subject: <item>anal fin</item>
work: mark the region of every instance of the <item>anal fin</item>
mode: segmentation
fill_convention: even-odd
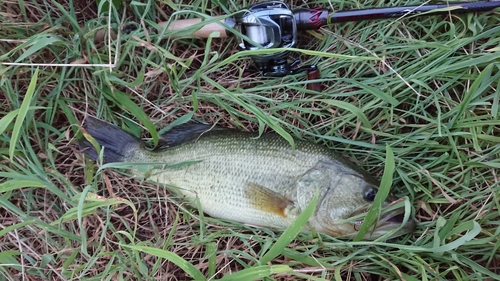
[[[295,204],[291,200],[280,194],[257,184],[251,183],[246,183],[246,195],[253,207],[264,212],[281,216],[286,217],[285,211],[289,206]]]

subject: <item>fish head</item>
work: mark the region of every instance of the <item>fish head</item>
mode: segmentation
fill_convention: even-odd
[[[309,177],[314,174],[321,175],[321,180],[317,181],[317,186],[323,186],[320,190],[320,197],[318,198],[316,211],[310,219],[309,224],[318,231],[336,237],[350,239],[355,237],[361,227],[364,217],[372,205],[378,190],[378,182],[365,172],[361,172],[357,170],[346,169],[339,171],[338,167],[328,168],[324,167],[317,172],[309,173]],[[363,239],[368,240],[373,240],[378,238],[393,230],[399,229],[388,238],[393,238],[413,231],[416,225],[414,221],[409,219],[404,223],[405,211],[405,207],[392,208],[385,208],[398,199],[394,195],[390,194],[386,199],[382,207],[382,212],[377,223],[373,225]],[[383,211],[388,209],[391,211]]]

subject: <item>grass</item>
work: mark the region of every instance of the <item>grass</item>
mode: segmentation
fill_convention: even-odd
[[[292,57],[318,65],[324,90],[320,93],[306,90],[305,74],[280,78],[242,77],[242,70],[250,63],[246,56],[260,52],[238,52],[236,38],[200,40],[162,36],[140,28],[113,41],[95,45],[91,36],[110,22],[114,29],[138,19],[136,26],[203,14],[218,15],[237,11],[250,3],[242,1],[146,1],[112,6],[109,18],[94,1],[17,1],[0,3],[0,119],[0,280],[151,280],[155,279],[296,280],[500,280],[500,186],[497,172],[500,167],[500,116],[499,112],[500,50],[500,12],[338,24],[313,33],[301,34],[299,48],[292,51]],[[381,179],[388,145],[394,156],[393,192],[406,199],[406,207],[414,209],[419,228],[414,233],[390,241],[356,242],[303,233],[295,237],[293,228],[284,233],[210,218],[173,197],[165,188],[131,179],[110,169],[102,169],[81,155],[74,143],[87,114],[131,128],[132,132],[157,143],[157,130],[194,119],[245,130],[277,131],[285,137],[303,138],[326,145],[360,165]],[[419,3],[394,0],[386,2],[362,1],[318,1],[314,4],[347,9]],[[304,3],[291,1],[292,8]]]

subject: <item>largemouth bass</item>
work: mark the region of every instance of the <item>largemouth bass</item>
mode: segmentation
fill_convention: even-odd
[[[169,188],[193,204],[198,199],[204,212],[212,217],[236,221],[252,225],[284,230],[297,218],[319,190],[319,196],[315,211],[308,221],[307,230],[314,229],[319,232],[335,237],[354,237],[362,221],[349,219],[367,211],[375,197],[379,183],[365,171],[325,147],[305,141],[295,140],[295,149],[279,135],[271,133],[260,135],[252,133],[220,128],[202,124],[185,124],[174,128],[160,137],[164,142],[164,147],[160,149],[150,150],[139,140],[113,125],[93,118],[86,118],[85,131],[100,144],[103,151],[103,162],[151,163],[151,165],[138,165],[130,171],[137,177],[146,177],[150,180],[176,188]],[[401,208],[382,215],[375,229],[365,236],[364,239],[375,239],[401,226],[405,210]],[[81,150],[92,159],[99,158],[95,148],[89,141],[83,139],[78,142]],[[393,237],[410,232],[414,229],[415,223],[409,220]],[[385,204],[389,204],[394,198],[391,194]]]

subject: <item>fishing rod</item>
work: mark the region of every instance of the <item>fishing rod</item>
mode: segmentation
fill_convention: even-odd
[[[205,25],[201,25],[202,19],[193,19],[177,20],[170,22],[162,22],[158,25],[170,31],[179,31],[197,25],[202,26],[190,35],[197,37],[206,38],[215,32],[219,32],[219,37],[227,37],[235,34],[230,30],[235,30],[242,34],[239,46],[241,50],[255,50],[279,48],[294,48],[297,44],[297,36],[300,31],[317,30],[326,25],[345,22],[395,18],[400,18],[406,16],[421,16],[445,14],[455,14],[491,11],[500,7],[500,0],[491,0],[490,1],[443,3],[424,5],[403,6],[337,11],[331,11],[323,7],[290,9],[286,3],[279,1],[267,1],[252,5],[230,17],[217,22],[212,21]],[[300,60],[289,61],[289,51],[284,50],[279,53],[251,55],[254,65],[246,70],[252,72],[259,72],[268,77],[280,77],[306,71],[309,78],[319,78],[319,72],[315,65],[299,66]]]

